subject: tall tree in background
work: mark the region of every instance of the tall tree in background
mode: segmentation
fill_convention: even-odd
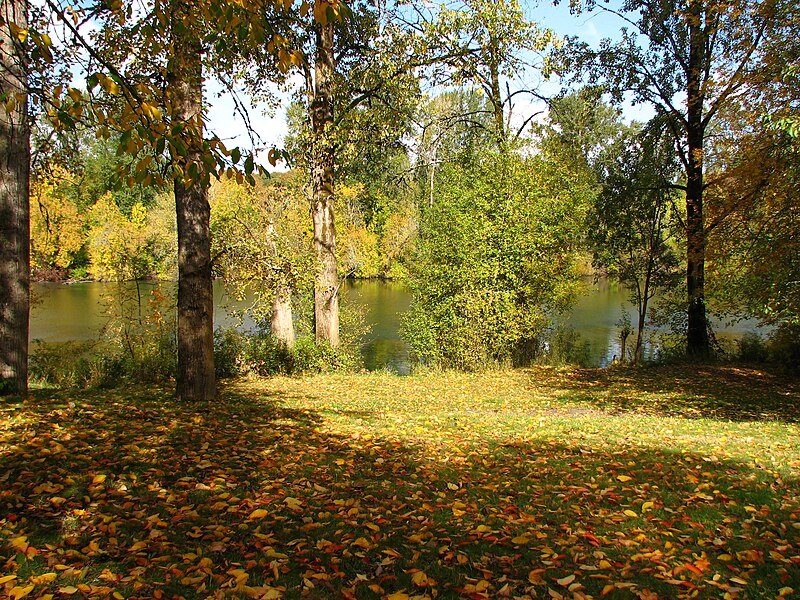
[[[529,114],[518,123],[513,122],[511,117],[515,101],[538,98],[537,84],[519,79],[530,72],[532,58],[544,51],[554,38],[553,33],[526,19],[518,0],[465,0],[450,5],[440,5],[430,14],[429,5],[423,4],[414,7],[415,20],[409,22],[425,41],[426,50],[431,67],[430,78],[435,85],[472,86],[483,93],[488,119],[472,119],[473,123],[488,130],[498,151],[507,152],[510,143],[517,139],[531,122],[536,114]]]
[[[747,91],[749,71],[753,68],[775,3],[771,0],[624,0],[619,12],[590,0],[582,5],[589,9],[599,8],[617,14],[631,30],[623,29],[621,42],[604,40],[597,51],[574,38],[560,53],[566,67],[576,73],[588,71],[592,80],[606,85],[619,100],[624,92],[632,92],[635,101],[650,103],[658,114],[669,117],[672,137],[681,162],[685,180],[680,186],[685,193],[686,211],[687,350],[690,355],[701,357],[710,353],[706,308],[705,271],[707,237],[710,227],[717,225],[706,221],[704,202],[706,189],[715,182],[705,176],[708,136],[715,118],[728,103]]]
[[[2,0],[0,13],[0,93],[3,105],[0,109],[0,392],[7,385],[14,393],[23,394],[27,392],[27,366],[29,323],[29,273],[30,269],[29,242],[29,203],[30,133],[28,119],[28,61],[25,43],[28,27],[27,4],[26,0]]]
[[[642,358],[645,326],[650,303],[657,295],[672,290],[681,279],[678,270],[679,262],[672,239],[677,220],[673,212],[675,190],[671,187],[680,170],[672,148],[672,142],[664,133],[663,123],[656,119],[642,131],[638,125],[629,129],[617,142],[606,150],[607,159],[600,161],[601,190],[596,198],[588,219],[587,233],[594,257],[594,265],[625,286],[629,293],[630,301],[637,309],[636,338],[630,362],[637,364]],[[621,347],[621,359],[625,360],[626,349]]]
[[[339,279],[337,274],[335,209],[336,199],[336,177],[356,153],[364,153],[367,146],[392,146],[402,136],[418,87],[413,71],[413,60],[403,56],[406,47],[401,40],[402,32],[386,26],[387,14],[369,2],[355,2],[349,7],[339,3],[316,2],[312,21],[300,11],[284,30],[287,46],[303,51],[296,63],[305,83],[289,115],[290,134],[286,144],[297,165],[309,171],[311,208],[314,230],[314,247],[319,265],[315,286],[315,335],[317,340],[336,346],[339,342]]]

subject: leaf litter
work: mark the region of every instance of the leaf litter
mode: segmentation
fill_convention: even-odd
[[[480,374],[441,373],[404,378],[383,374],[238,380],[226,386],[218,403],[187,406],[171,399],[169,390],[152,388],[86,392],[42,392],[21,403],[0,406],[0,593],[10,598],[565,598],[796,597],[800,586],[800,439],[794,413],[795,384],[754,373],[749,386],[737,385],[748,375],[719,368],[716,378],[708,369],[624,371],[541,369]],[[739,416],[733,409],[733,396],[745,407]]]

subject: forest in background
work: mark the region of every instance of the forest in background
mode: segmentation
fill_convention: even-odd
[[[31,12],[31,28],[5,16],[4,58],[11,74],[16,55],[29,68],[21,96],[9,92],[19,77],[3,81],[8,115],[24,111],[31,127],[30,268],[37,278],[87,278],[117,281],[155,277],[179,280],[177,331],[166,327],[160,360],[176,345],[179,397],[213,396],[213,325],[196,299],[207,298],[211,277],[222,277],[234,295],[257,294],[254,311],[263,322],[272,352],[290,356],[295,340],[292,306],[302,294],[313,295],[315,339],[335,364],[339,335],[338,288],[343,277],[407,278],[415,299],[404,329],[415,355],[424,364],[467,369],[528,364],[541,354],[550,317],[573,302],[583,274],[591,271],[615,279],[629,289],[639,317],[629,328],[631,362],[641,361],[644,328],[655,316],[683,335],[679,351],[701,361],[714,354],[707,312],[751,316],[773,325],[781,362],[796,366],[800,353],[798,313],[797,188],[798,15],[791,2],[633,1],[605,8],[586,3],[577,9],[618,12],[629,31],[593,47],[579,39],[559,39],[541,23],[530,22],[518,2],[471,0],[451,6],[376,3],[228,4],[217,0],[201,6],[100,6],[76,12],[53,3]],[[212,78],[286,110],[290,133],[283,149],[270,149],[269,161],[286,160],[292,169],[268,176],[250,153],[230,148],[203,127],[202,78]],[[655,114],[648,123],[626,123],[619,107],[623,98],[647,105]],[[544,98],[536,79],[559,75],[563,92]],[[282,107],[273,87],[297,83],[291,104]],[[42,32],[54,22],[72,49]],[[76,72],[86,73],[86,90],[71,86]],[[6,273],[2,301],[14,297]],[[12,332],[15,319],[4,317],[3,332]],[[22,201],[5,190],[6,206]]]

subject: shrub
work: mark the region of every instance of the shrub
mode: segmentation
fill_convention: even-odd
[[[763,340],[757,334],[750,332],[746,332],[738,342],[738,360],[751,363],[764,363],[768,358],[768,349]]]
[[[771,336],[767,345],[769,360],[790,371],[796,372],[800,366],[800,326],[787,324],[783,324],[778,326]]]

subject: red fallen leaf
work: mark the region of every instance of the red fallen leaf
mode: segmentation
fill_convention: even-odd
[[[684,567],[699,576],[702,576],[702,570],[690,563],[685,563]]]
[[[596,547],[600,547],[600,542],[593,534],[589,533],[585,533],[584,538],[592,545]]]

